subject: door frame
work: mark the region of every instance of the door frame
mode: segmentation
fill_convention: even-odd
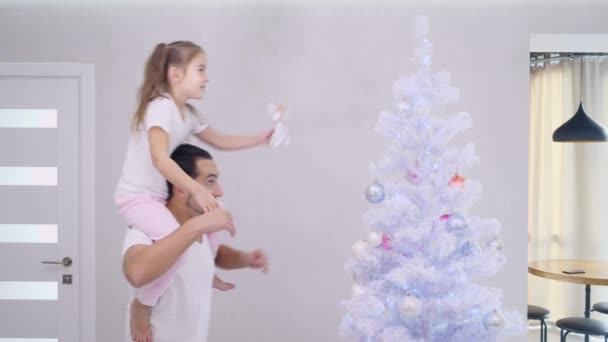
[[[79,302],[77,316],[79,331],[79,341],[96,342],[95,283],[95,96],[94,65],[86,63],[0,63],[0,75],[12,77],[59,77],[76,78],[79,83],[79,198],[79,233],[78,250],[80,283]]]

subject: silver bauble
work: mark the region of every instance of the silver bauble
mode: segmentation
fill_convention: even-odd
[[[492,310],[494,311],[489,312],[484,316],[483,321],[483,325],[487,332],[494,335],[500,332],[504,328],[505,324],[505,318],[496,310]]]
[[[487,249],[491,250],[495,250],[499,252],[501,252],[503,248],[503,242],[497,237],[493,237],[493,238],[487,241],[486,245]]]
[[[446,230],[451,233],[455,235],[460,237],[465,236],[468,232],[469,228],[465,218],[461,215],[457,213],[454,213],[447,219],[446,224]]]
[[[379,203],[384,200],[385,196],[385,192],[384,187],[383,185],[376,181],[374,181],[367,186],[365,190],[365,194],[366,198],[369,202],[374,203],[374,204]]]

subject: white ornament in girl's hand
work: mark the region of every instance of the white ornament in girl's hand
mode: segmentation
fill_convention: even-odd
[[[268,111],[272,119],[275,123],[275,128],[273,133],[271,137],[270,144],[273,147],[278,147],[280,146],[287,147],[291,142],[290,136],[287,127],[284,123],[288,115],[287,109],[284,105],[271,103],[268,106]]]

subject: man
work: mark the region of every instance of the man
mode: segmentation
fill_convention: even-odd
[[[158,241],[153,241],[144,234],[134,229],[128,229],[124,243],[123,270],[128,281],[133,288],[139,288],[163,274],[181,257],[183,262],[176,275],[175,279],[153,309],[150,319],[152,336],[143,337],[143,342],[204,342],[207,338],[211,300],[212,282],[215,272],[215,266],[226,269],[236,269],[250,267],[267,271],[267,262],[265,254],[258,250],[246,253],[221,244],[215,254],[211,248],[206,234],[226,229],[233,236],[235,232],[233,220],[229,212],[221,208],[203,214],[189,193],[169,183],[169,195],[166,206],[173,214],[180,225],[173,233]],[[219,173],[216,165],[209,153],[195,146],[185,144],[179,146],[170,157],[190,176],[205,187],[217,198],[224,195],[218,181]],[[127,333],[126,341],[132,341],[131,334]],[[226,289],[233,287],[229,283]]]

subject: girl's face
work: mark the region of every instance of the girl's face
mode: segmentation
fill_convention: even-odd
[[[205,54],[199,53],[190,62],[183,72],[183,76],[178,85],[181,93],[188,99],[202,99],[208,81],[207,70],[207,59]]]

